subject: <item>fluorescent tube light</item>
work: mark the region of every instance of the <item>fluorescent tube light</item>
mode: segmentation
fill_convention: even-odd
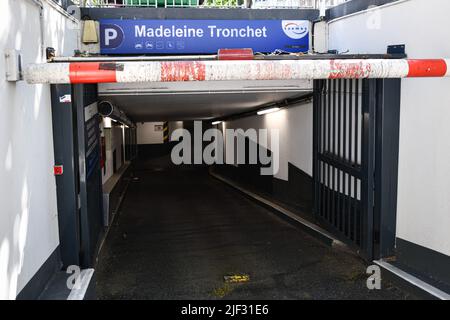
[[[258,115],[262,115],[271,113],[279,111],[281,109],[278,107],[274,107],[276,108],[271,108],[258,111],[257,113]]]

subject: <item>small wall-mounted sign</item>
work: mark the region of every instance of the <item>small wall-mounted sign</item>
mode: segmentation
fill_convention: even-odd
[[[54,168],[54,174],[55,176],[59,176],[63,175],[63,166],[61,165],[55,165]]]
[[[5,66],[6,80],[10,82],[17,82],[21,80],[22,80],[22,57],[18,50],[11,49],[10,50],[6,50],[5,57]]]
[[[71,95],[69,94],[62,96],[59,98],[60,103],[71,103]]]

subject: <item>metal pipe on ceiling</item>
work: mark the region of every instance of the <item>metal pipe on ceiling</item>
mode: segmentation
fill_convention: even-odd
[[[134,127],[135,125],[126,115],[122,110],[109,101],[104,100],[106,101],[101,101],[98,105],[98,110],[100,114],[104,117],[108,117],[129,127]]]

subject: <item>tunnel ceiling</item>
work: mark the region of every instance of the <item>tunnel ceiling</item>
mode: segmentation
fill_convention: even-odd
[[[312,92],[312,83],[308,81],[229,81],[225,82],[202,82],[168,83],[136,84],[129,85],[119,84],[109,84],[99,85],[99,91],[100,99],[110,101],[125,111],[130,118],[137,122],[159,121],[194,120],[207,120],[253,110],[271,103],[291,98],[297,98]]]

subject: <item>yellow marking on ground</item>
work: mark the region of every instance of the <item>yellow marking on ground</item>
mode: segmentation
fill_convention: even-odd
[[[214,289],[213,294],[214,296],[219,298],[223,298],[229,294],[233,291],[233,289],[229,284],[225,284],[225,285],[219,288]]]
[[[227,275],[229,276],[224,276],[224,279],[226,283],[241,283],[250,281],[250,279],[249,275]]]
[[[217,288],[213,290],[213,294],[214,296],[219,298],[223,298],[231,293],[238,284],[245,283],[250,281],[250,276],[246,274],[230,274],[232,275],[228,275],[224,276],[224,280],[225,284],[221,287]]]

